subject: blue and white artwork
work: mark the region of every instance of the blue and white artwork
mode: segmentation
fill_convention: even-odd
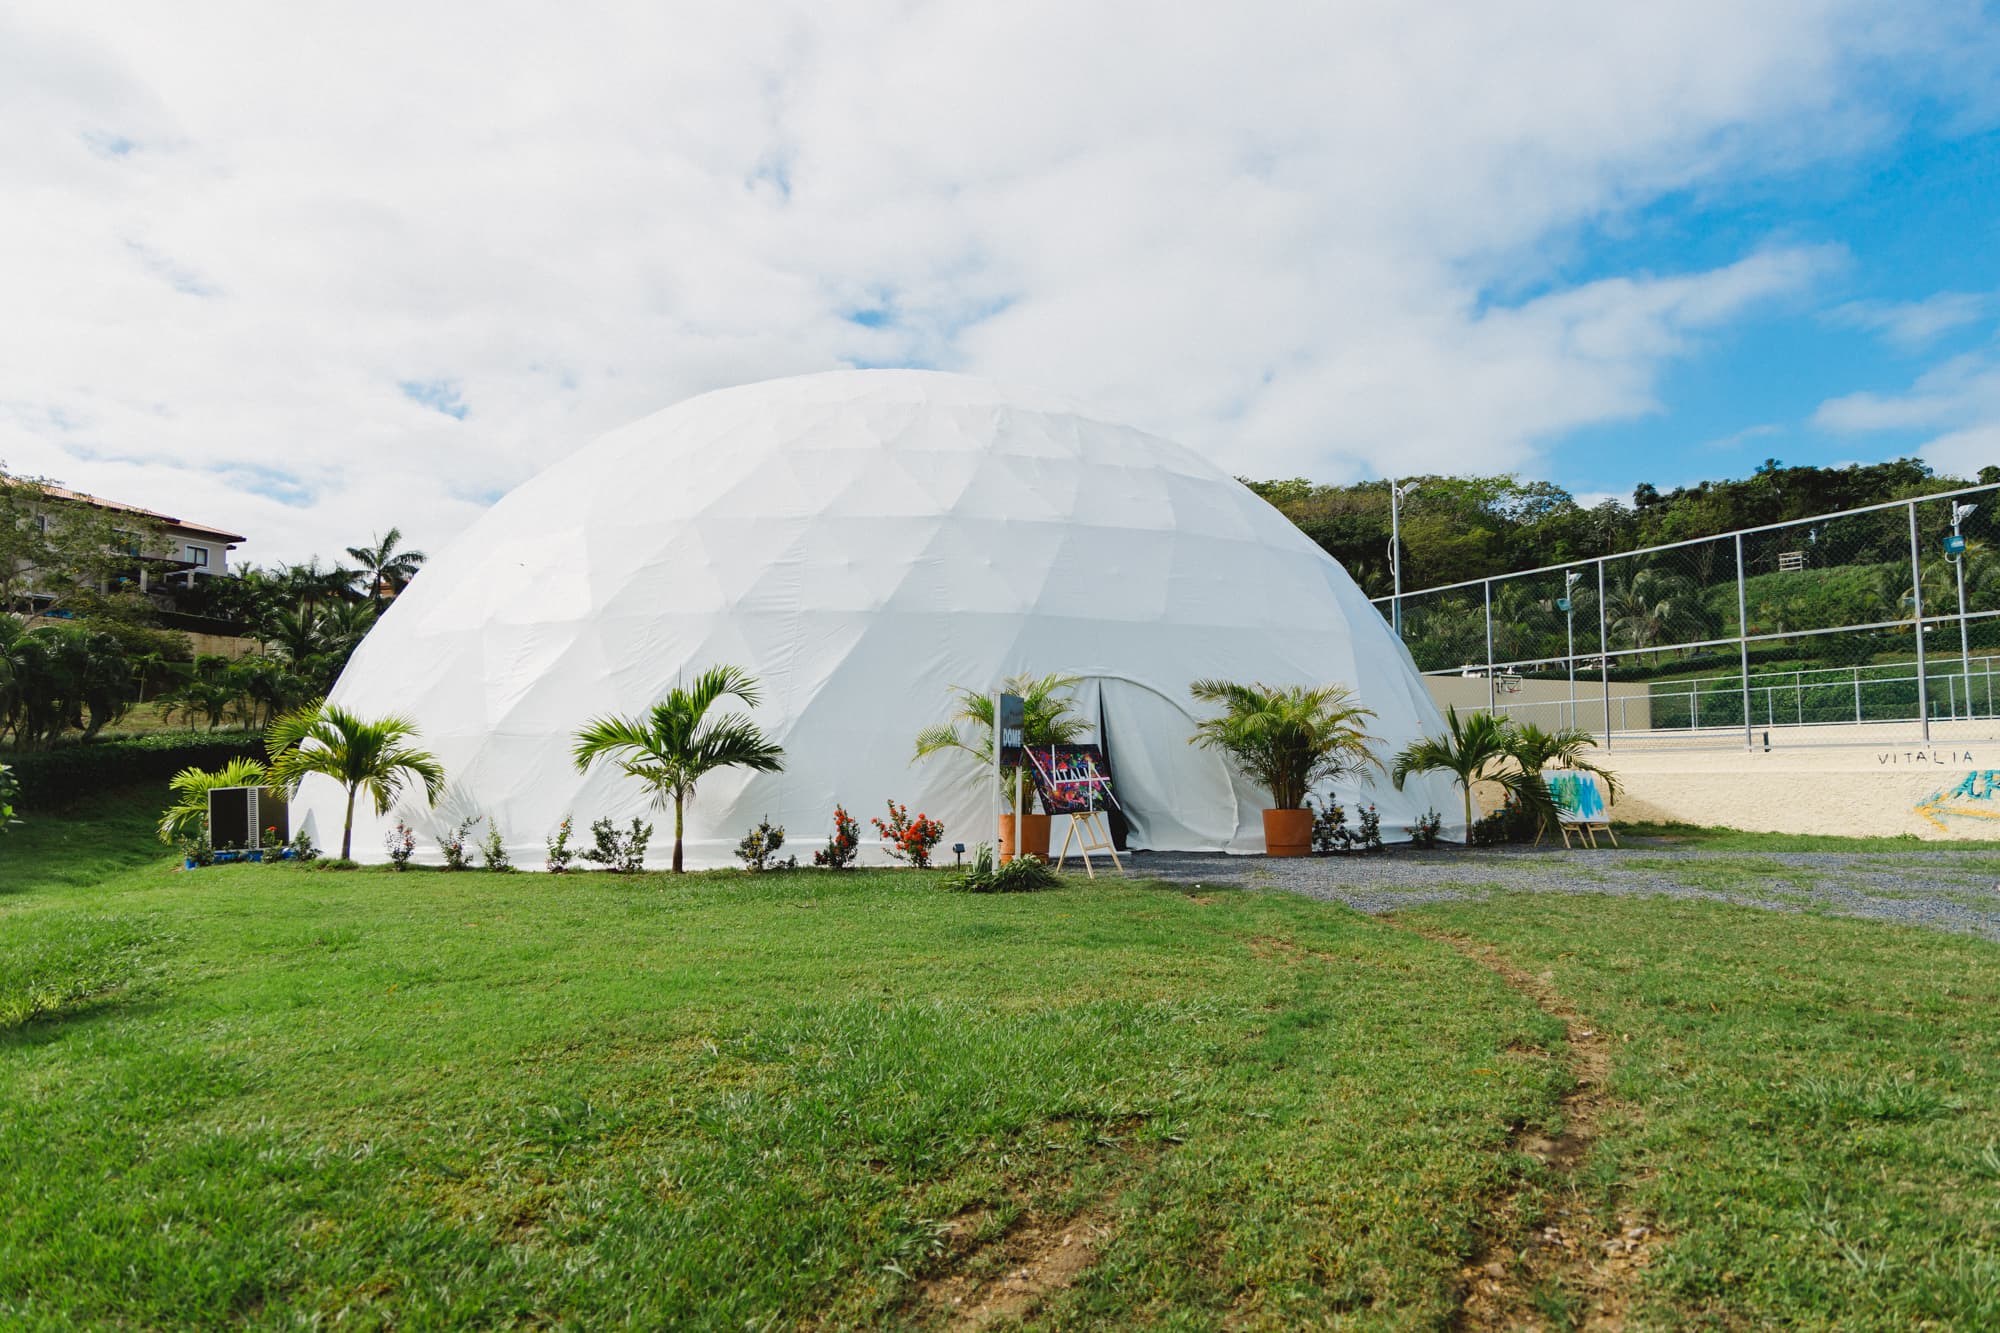
[[[1545,771],[1544,777],[1562,822],[1576,824],[1601,824],[1608,821],[1607,809],[1594,774],[1568,770]]]

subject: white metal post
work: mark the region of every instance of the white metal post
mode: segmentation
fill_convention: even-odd
[[[1003,846],[1001,839],[1001,816],[1002,790],[1004,779],[1000,761],[1001,745],[1001,692],[997,690],[992,694],[992,735],[991,742],[993,761],[992,807],[993,825],[992,845],[996,864]]]
[[[1402,491],[1397,481],[1391,477],[1392,533],[1390,552],[1393,588],[1392,601],[1392,626],[1399,640],[1402,636],[1401,621],[1400,539],[1399,520],[1399,502]]]
[[[1486,673],[1489,683],[1489,713],[1497,711],[1497,682],[1495,677],[1492,611],[1491,579],[1487,579],[1483,584],[1485,616],[1486,660]]]
[[[1964,580],[1964,550],[1953,552],[1961,645],[1961,667],[1968,718],[1972,715],[1972,691],[1969,658],[1969,636],[1966,615]],[[1960,527],[1962,519],[1978,508],[1976,504],[1952,501],[1952,528],[1954,538],[1962,536]]]
[[[1599,657],[1602,692],[1604,734],[1604,749],[1610,750],[1612,742],[1612,727],[1608,667],[1608,625],[1605,601],[1605,561],[1600,557],[1597,562],[1597,582],[1600,629],[1600,653]]]
[[[1924,635],[1920,552],[1916,503],[1913,499],[1908,505],[1908,517],[1913,586],[1912,591],[1916,653],[1918,703],[1922,739],[1927,743],[1931,740],[1927,677],[1926,650]]]
[[[1739,646],[1739,655],[1746,751],[1754,748],[1747,640],[1747,596],[1742,535],[1739,531],[1734,539],[1737,574]]]

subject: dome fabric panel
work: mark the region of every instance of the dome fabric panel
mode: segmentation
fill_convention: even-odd
[[[1262,851],[1261,794],[1187,741],[1197,710],[1186,689],[1195,678],[1352,686],[1377,714],[1382,758],[1442,723],[1403,645],[1342,569],[1267,503],[1190,450],[1054,401],[935,371],[847,371],[742,386],[697,397],[601,437],[508,494],[426,567],[356,652],[330,700],[361,715],[408,715],[452,782],[436,812],[407,804],[383,819],[357,810],[354,846],[360,860],[384,860],[382,833],[399,818],[420,831],[419,862],[441,860],[428,836],[478,814],[495,820],[517,865],[539,867],[544,838],[568,814],[586,845],[592,820],[646,815],[659,824],[648,863],[663,866],[671,854],[670,819],[648,814],[650,794],[610,765],[580,776],[568,759],[571,734],[598,714],[643,712],[675,683],[717,663],[741,666],[761,681],[763,702],[750,716],[787,750],[782,774],[713,773],[688,811],[687,864],[727,866],[741,834],[768,814],[803,858],[830,834],[836,802],[864,822],[892,797],[945,822],[947,843],[990,840],[990,788],[951,755],[910,763],[916,731],[948,714],[953,685],[988,690],[1015,673],[1079,675],[1084,715],[1102,722],[1135,849]],[[1456,788],[1432,774],[1396,793],[1385,777],[1343,789],[1343,801],[1375,801],[1389,837],[1433,807],[1460,833]],[[322,832],[340,828],[343,800],[327,780],[310,779],[299,796]]]

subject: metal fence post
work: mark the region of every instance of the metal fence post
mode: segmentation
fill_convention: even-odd
[[[1745,739],[1746,750],[1754,748],[1751,712],[1747,632],[1747,598],[1742,534],[1738,532],[1734,537],[1738,610],[1739,654]]]
[[[1489,682],[1489,714],[1497,710],[1497,682],[1495,678],[1491,579],[1483,581],[1486,650],[1486,675]]]
[[[1611,748],[1612,727],[1608,673],[1608,645],[1607,612],[1605,602],[1605,560],[1600,557],[1597,561],[1598,602],[1600,626],[1600,672],[1602,685],[1604,744],[1606,751]]]
[[[1916,500],[1908,503],[1908,513],[1913,584],[1912,593],[1916,647],[1918,702],[1922,738],[1927,744],[1931,739],[1923,617],[1920,552]]]

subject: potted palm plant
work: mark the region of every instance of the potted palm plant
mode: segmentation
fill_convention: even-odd
[[[1075,714],[1072,692],[1079,678],[1051,673],[1037,678],[1021,674],[1004,681],[1001,690],[1022,698],[1024,715],[1023,742],[1030,747],[1073,743],[1092,732],[1091,724]],[[954,687],[957,706],[949,720],[924,729],[915,740],[915,761],[954,749],[974,761],[974,781],[990,781],[993,765],[993,697],[964,687]],[[1025,810],[1001,816],[1001,864],[1009,863],[1017,852],[1047,861],[1050,842],[1050,815],[1035,812],[1037,798],[1032,783],[1019,784],[1020,769],[1008,768],[1001,771],[1002,801],[1011,812],[1018,784],[1026,787]]]
[[[1341,685],[1277,687],[1200,679],[1190,687],[1196,700],[1222,706],[1222,715],[1199,722],[1191,743],[1226,754],[1244,775],[1270,793],[1273,806],[1263,812],[1267,856],[1306,856],[1311,850],[1312,815],[1305,798],[1316,785],[1381,765],[1371,749],[1376,741],[1363,727],[1376,714],[1354,702],[1353,690]]]

